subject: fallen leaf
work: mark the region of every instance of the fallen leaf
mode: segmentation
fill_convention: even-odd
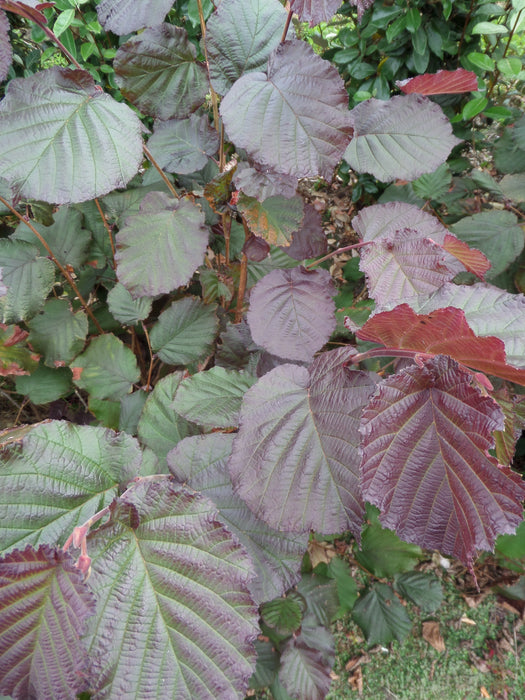
[[[484,686],[481,686],[480,689],[481,696],[484,698],[489,698],[491,697],[487,690]]]
[[[476,622],[473,620],[464,615],[463,615],[460,620],[461,623],[476,626]]]
[[[324,563],[328,564],[332,558],[336,557],[336,551],[333,544],[325,542],[319,542],[313,539],[308,545],[308,551],[313,569],[320,563]]]
[[[428,621],[423,623],[422,633],[423,639],[439,652],[445,651],[445,644],[439,628],[439,623],[435,621]]]

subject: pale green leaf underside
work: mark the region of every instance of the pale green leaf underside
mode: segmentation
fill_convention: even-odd
[[[135,355],[121,340],[110,334],[95,337],[91,342],[87,350],[75,360],[75,367],[83,368],[80,377],[74,381],[79,387],[86,390],[93,398],[118,400],[130,392],[133,384],[139,380],[140,374]]]

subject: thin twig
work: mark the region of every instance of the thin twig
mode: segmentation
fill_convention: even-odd
[[[145,335],[148,346],[150,356],[150,360],[148,373],[147,380],[146,389],[148,392],[151,391],[151,380],[153,368],[155,361],[148,332],[144,322],[141,322],[142,327]]]
[[[285,42],[288,31],[292,18],[293,14],[293,10],[290,8],[288,12],[287,20],[286,21],[282,36],[281,35],[281,40],[280,42],[281,44]]]
[[[115,255],[116,251],[112,233],[110,225],[108,223],[104,213],[99,202],[98,198],[95,198],[94,200],[103,222],[105,228],[108,234],[113,258],[113,270],[116,266],[115,259]]]
[[[102,334],[105,333],[87,303],[82,296],[70,274],[61,264],[57,259],[45,240],[33,225],[28,221],[6,200],[0,195],[0,201],[22,222],[31,230],[45,248],[48,253],[50,258],[59,269],[77,296],[82,306],[90,317],[98,331]]]
[[[230,264],[230,241],[231,229],[232,221],[230,212],[227,211],[222,214],[222,223],[225,242],[225,264],[228,268]]]
[[[219,134],[220,132],[220,123],[218,107],[218,100],[217,95],[211,84],[210,75],[208,54],[206,42],[206,25],[203,11],[202,0],[197,0],[198,10],[201,28],[202,40],[206,65],[210,87],[210,90],[215,128]]]
[[[247,276],[248,260],[246,254],[242,252],[241,257],[241,262],[240,275],[236,308],[235,312],[234,323],[236,324],[241,322],[242,318],[244,302],[244,298],[247,282]]]
[[[306,266],[305,269],[311,269],[315,267],[321,263],[337,255],[372,244],[375,241],[365,241],[359,243],[346,246],[333,251],[332,252],[313,262]]]
[[[152,164],[158,172],[170,191],[176,199],[180,198],[175,188],[161,168],[145,144],[143,144],[143,151],[147,158]]]

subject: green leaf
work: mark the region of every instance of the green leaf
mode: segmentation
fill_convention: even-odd
[[[166,455],[177,443],[185,437],[199,432],[198,427],[187,421],[176,413],[171,407],[184,374],[180,372],[173,372],[159,381],[145,403],[143,411],[138,424],[138,435],[141,442],[152,449],[159,459],[159,469],[167,471]]]
[[[398,573],[408,571],[414,568],[422,554],[422,550],[416,545],[404,542],[392,531],[381,527],[376,512],[367,511],[371,517],[371,522],[367,525],[362,534],[360,549],[355,554],[357,561],[367,570],[379,578],[389,578]]]
[[[199,207],[188,199],[175,200],[160,192],[151,192],[143,199],[140,208],[140,213],[128,218],[116,237],[117,252],[115,257],[118,279],[131,293],[133,297],[153,296],[171,291],[182,285],[187,284],[195,271],[202,262],[207,245],[209,233],[204,221],[204,215]]]
[[[289,246],[291,241],[292,234],[300,228],[304,215],[304,201],[299,195],[289,198],[279,195],[270,197],[261,202],[254,198],[247,197],[241,193],[238,203],[238,208],[242,212],[251,232],[263,238],[270,244]]]
[[[462,116],[464,120],[470,120],[483,111],[488,104],[488,100],[485,96],[480,96],[475,98],[468,101],[464,106],[462,110]]]
[[[119,429],[120,411],[121,407],[120,402],[97,399],[90,396],[88,405],[90,411],[98,421],[95,425],[100,425],[115,430]]]
[[[191,421],[208,428],[225,428],[238,425],[238,418],[243,396],[248,389],[255,383],[256,378],[249,374],[225,369],[221,367],[214,367],[207,371],[198,373],[184,380],[181,384],[172,407],[178,414]]]
[[[38,405],[52,402],[66,395],[72,391],[73,387],[71,370],[65,367],[57,368],[52,368],[41,365],[29,375],[17,376],[15,381],[17,393],[28,397],[31,402]]]
[[[73,312],[69,302],[65,299],[49,299],[44,306],[43,312],[34,317],[28,324],[30,334],[28,339],[35,351],[43,355],[45,364],[50,367],[55,367],[57,362],[63,362],[67,364],[83,349],[88,330],[88,322],[86,314],[82,311]]]
[[[130,39],[118,49],[114,62],[117,83],[125,97],[145,114],[164,120],[174,117],[181,119],[187,117],[204,102],[209,86],[206,71],[203,65],[196,61],[196,49],[189,39],[185,29],[165,23],[158,26],[149,28]]]
[[[395,640],[402,642],[410,633],[412,624],[404,608],[388,585],[377,582],[365,595],[359,598],[352,612],[352,616],[365,634],[369,647],[378,644],[385,645]]]
[[[424,199],[437,200],[448,191],[452,181],[452,175],[446,162],[437,168],[433,173],[429,173],[421,176],[412,183],[413,190],[416,195]]]
[[[118,429],[133,435],[137,435],[138,424],[142,411],[148,395],[146,391],[142,390],[138,390],[121,398],[120,403],[120,413]]]
[[[492,210],[482,212],[462,219],[451,226],[451,230],[458,238],[466,243],[471,247],[479,250],[491,261],[491,268],[485,276],[489,280],[504,271],[522,252],[524,245],[524,233],[518,222],[516,215],[511,212],[505,211]]]
[[[509,78],[517,78],[523,69],[523,65],[521,60],[516,57],[509,57],[498,60],[497,65],[499,71],[505,76]]]
[[[467,58],[473,65],[478,67],[485,71],[493,71],[496,65],[494,59],[486,54],[477,52],[470,52],[467,56]]]
[[[151,695],[152,689],[160,689],[163,697],[184,700],[243,697],[255,665],[253,640],[257,633],[257,610],[249,595],[247,585],[251,575],[251,563],[243,548],[218,520],[214,505],[204,497],[172,484],[167,477],[161,481],[144,481],[134,484],[114,509],[110,522],[88,537],[88,547],[92,560],[92,573],[89,582],[98,600],[97,614],[85,639],[91,658],[91,689],[94,693],[116,698],[128,695],[144,698]]]
[[[298,602],[291,597],[281,597],[263,604],[261,608],[261,616],[266,625],[274,629],[280,634],[285,635],[291,634],[299,628],[302,620],[302,609]]]
[[[500,535],[496,541],[495,546],[496,554],[507,559],[523,560],[525,557],[525,519],[519,526],[514,535]]]
[[[389,101],[372,99],[361,103],[350,112],[354,118],[354,136],[344,154],[344,158],[354,170],[373,174],[377,178],[385,182],[401,179],[413,180],[423,174],[432,172],[446,160],[452,149],[459,141],[452,133],[452,127],[439,106],[423,96],[415,94],[392,97]]]
[[[66,9],[59,14],[53,26],[53,32],[57,38],[70,26],[75,17],[75,9]]]
[[[421,25],[422,18],[419,9],[416,7],[412,7],[407,10],[406,16],[406,26],[407,30],[413,33],[417,31]]]
[[[277,0],[231,0],[221,4],[208,20],[206,41],[210,66],[210,80],[217,94],[223,95],[232,87],[233,83],[245,73],[264,69],[271,53],[279,44],[286,19],[285,11]]]
[[[17,193],[23,196],[59,204],[86,201],[105,194],[116,188],[123,187],[135,175],[142,160],[142,125],[131,109],[98,89],[89,73],[55,66],[26,78],[18,78],[10,82],[4,99],[0,105],[0,151],[2,155],[0,175],[6,178]]]
[[[347,612],[352,610],[358,597],[357,583],[353,577],[348,562],[338,557],[333,557],[328,565],[328,574],[333,577],[336,583],[339,602],[339,609],[335,616],[341,617]]]
[[[158,355],[163,362],[173,365],[186,365],[204,358],[211,352],[218,329],[218,319],[216,315],[216,305],[205,305],[199,298],[188,296],[172,303],[170,307],[160,315],[158,321],[151,330],[150,337],[152,348]]]
[[[494,159],[496,168],[503,173],[517,173],[525,171],[525,147],[520,148],[513,137],[514,128],[506,128],[502,135],[497,141],[494,148]]]
[[[147,318],[151,311],[153,299],[150,297],[139,297],[134,299],[129,291],[121,283],[117,283],[110,291],[107,298],[108,307],[112,315],[121,323],[125,325],[133,325]]]
[[[2,322],[10,323],[22,320],[27,320],[36,315],[42,308],[55,280],[55,269],[53,263],[46,258],[38,257],[38,248],[24,241],[17,241],[5,238],[0,240],[0,281],[7,289],[7,293],[0,297],[0,314]]]
[[[499,34],[507,34],[509,30],[504,25],[493,22],[484,21],[478,23],[472,28],[471,33],[474,34],[494,35]]]
[[[87,618],[94,613],[95,601],[69,553],[44,545],[35,550],[28,546],[22,551],[15,551],[0,561],[0,693],[8,693],[16,698],[72,698],[83,688],[85,676],[89,666],[86,651],[80,640]]]
[[[28,334],[15,325],[9,325],[2,324],[0,327],[0,376],[17,375],[21,375],[35,370],[39,364],[32,353],[26,346],[22,344]]]
[[[275,678],[279,667],[280,659],[278,652],[271,641],[262,641],[258,639],[255,642],[255,647],[257,654],[257,663],[255,671],[250,681],[250,689],[264,689],[271,685]]]
[[[139,380],[140,374],[135,356],[131,350],[120,340],[111,334],[105,334],[92,340],[87,350],[75,359],[74,368],[83,368],[80,377],[75,380],[76,385],[85,390],[92,396],[99,399],[119,399],[131,391],[132,384]]]
[[[296,587],[297,592],[305,599],[307,607],[309,613],[314,616],[318,624],[328,627],[337,613],[339,603],[336,582],[332,579],[322,576],[314,574],[304,574]]]
[[[80,211],[71,207],[63,206],[53,216],[54,221],[49,227],[36,222],[31,223],[42,236],[59,262],[64,266],[70,265],[76,269],[87,260],[87,253],[91,240],[91,232],[82,228],[82,215]],[[24,240],[36,246],[42,257],[47,257],[49,253],[32,232],[25,224],[21,222],[11,237],[14,240]]]
[[[504,196],[517,204],[525,201],[525,173],[518,173],[520,174],[505,175],[502,179],[499,184]]]
[[[6,551],[29,544],[50,543],[63,544],[75,526],[80,525],[100,509],[111,503],[121,487],[138,474],[142,457],[137,441],[124,433],[118,434],[103,428],[77,425],[68,422],[52,421],[35,425],[23,439],[22,448],[15,444],[4,448],[0,468],[0,507],[3,516],[0,522],[0,534],[1,550]]]
[[[405,598],[409,599],[425,613],[433,613],[439,608],[443,600],[443,592],[442,587],[437,577],[433,574],[412,571],[404,573],[396,577],[394,584],[395,590]]]
[[[204,114],[199,116],[193,114],[187,119],[181,119],[155,122],[154,131],[148,142],[148,147],[160,167],[170,173],[187,174],[192,173],[203,168],[211,157],[215,155],[219,148],[219,137],[216,130],[211,127],[208,116]]]

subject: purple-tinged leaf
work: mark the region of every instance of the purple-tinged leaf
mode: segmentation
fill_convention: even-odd
[[[420,95],[395,96],[387,101],[371,99],[357,105],[350,113],[354,121],[354,137],[346,150],[344,158],[356,172],[370,173],[380,180],[388,182],[398,179],[414,180],[424,173],[431,173],[446,160],[452,149],[459,141],[452,133],[452,127],[439,105]]]
[[[12,51],[9,34],[10,25],[7,16],[4,11],[0,9],[0,81],[4,81],[7,77],[12,61]]]
[[[188,119],[161,121],[155,122],[154,131],[148,142],[148,147],[160,167],[170,173],[187,174],[192,173],[203,168],[211,157],[219,150],[219,138],[217,133],[210,125],[207,115],[198,116],[193,113]]]
[[[242,162],[238,164],[234,177],[234,182],[236,187],[249,197],[253,197],[261,201],[273,196],[279,195],[288,199],[295,197],[297,186],[297,178],[293,176],[285,175],[263,167],[256,164],[252,166],[245,162]]]
[[[131,293],[134,298],[170,292],[180,286],[188,283],[196,269],[202,262],[207,245],[209,233],[204,221],[204,215],[199,207],[188,199],[176,200],[163,193],[151,192],[142,201],[139,214],[130,216],[116,237],[117,252],[115,258],[117,265],[117,275],[119,280]]]
[[[341,0],[291,0],[290,6],[294,13],[298,15],[300,21],[309,23],[311,27],[323,22],[328,22],[336,13],[341,4]]]
[[[283,365],[267,373],[245,394],[240,417],[240,428],[235,438],[230,470],[235,490],[257,516],[276,529],[303,532],[312,529],[324,533],[335,533],[349,528],[358,535],[362,526],[363,507],[360,497],[358,478],[358,424],[361,412],[375,388],[375,375],[365,372],[346,371],[343,364],[348,357],[348,349],[327,352],[315,359],[309,369],[293,365]]]
[[[110,522],[88,537],[88,548],[92,561],[92,574],[89,581],[100,604],[86,639],[91,659],[91,689],[96,697],[114,698],[162,696],[179,700],[226,700],[243,696],[255,666],[254,639],[257,634],[257,611],[247,588],[253,573],[250,559],[238,541],[217,518],[217,509],[207,498],[172,483],[168,476],[154,481],[144,480],[133,485],[127,492],[122,505],[132,504],[136,509],[141,523],[133,529],[121,507],[117,507]]]
[[[269,243],[275,245],[288,245],[294,232],[298,230],[303,220],[304,214],[304,206],[303,199],[298,195],[291,198],[286,198],[280,195],[275,195],[261,202],[254,198],[249,198],[242,194],[238,198],[238,208],[242,213],[252,233],[263,238]]]
[[[453,256],[464,265],[467,270],[482,279],[487,272],[491,268],[491,264],[482,252],[474,248],[470,248],[466,242],[460,240],[451,234],[446,234],[444,242],[442,246],[445,251]]]
[[[267,257],[270,252],[270,245],[262,237],[251,235],[245,242],[242,248],[242,253],[244,253],[249,261],[257,262],[261,262]]]
[[[350,4],[356,6],[357,10],[358,17],[358,21],[360,22],[366,10],[373,6],[374,0],[350,0]]]
[[[32,698],[52,698],[56,700],[68,700],[86,688],[85,678],[88,670],[87,652],[80,640],[87,618],[95,613],[95,601],[70,555],[48,545],[41,545],[37,551],[28,545],[23,551],[15,550],[0,560],[0,693],[8,694],[17,700]]]
[[[347,109],[348,96],[342,80],[335,68],[315,54],[309,45],[302,41],[292,40],[280,45],[270,56],[267,73],[255,72],[244,75],[234,84],[221,103],[221,113],[230,139],[259,163],[281,173],[298,177],[322,176],[329,180],[349,141],[352,131],[352,120]],[[260,125],[256,130],[254,124]]]
[[[279,679],[288,693],[294,698],[299,698],[303,700],[323,700],[328,692],[331,682],[331,674],[333,663],[335,659],[335,645],[331,632],[324,627],[320,626],[307,625],[302,628],[300,633],[287,641],[283,648],[281,656],[281,667],[279,671]]]
[[[210,67],[210,77],[211,83],[216,92],[223,95],[228,91],[236,80],[246,73],[265,69],[271,53],[279,44],[286,19],[286,12],[278,0],[229,0],[220,4],[217,9],[210,17],[207,23],[206,41]]]
[[[117,434],[103,427],[81,426],[59,420],[34,425],[23,440],[22,449],[4,444],[0,483],[0,546],[3,551],[29,544],[35,545],[47,542],[63,544],[75,526],[82,524],[98,510],[109,504],[123,486],[140,472],[142,457],[137,441],[124,433]]]
[[[525,297],[521,294],[510,294],[496,287],[479,283],[469,286],[457,285],[448,283],[429,298],[414,300],[410,303],[417,312],[428,313],[437,309],[449,306],[455,307],[464,311],[467,322],[477,336],[495,336],[504,342],[507,362],[517,367],[525,368],[525,335],[523,331],[525,314]]]
[[[362,498],[381,508],[381,523],[407,541],[460,558],[466,564],[470,566],[478,550],[491,550],[498,534],[513,533],[522,519],[522,501],[525,496],[525,488],[520,477],[488,456],[488,451],[494,444],[493,431],[504,427],[503,414],[496,402],[473,386],[470,373],[463,371],[455,361],[445,356],[437,356],[426,361],[423,367],[413,366],[383,381],[363,414],[361,426],[363,459],[361,469]]]
[[[405,303],[390,311],[378,313],[371,317],[356,334],[361,339],[379,343],[391,350],[397,349],[433,355],[446,354],[468,367],[520,384],[525,386],[525,369],[518,369],[507,364],[503,341],[496,337],[477,337],[469,326],[462,310],[450,307],[436,309],[427,315],[418,315]]]
[[[314,355],[328,340],[335,327],[335,308],[332,298],[336,292],[328,272],[322,269],[307,271],[303,266],[284,270],[274,270],[261,279],[251,290],[250,299],[250,307],[247,317],[253,339],[259,345],[271,353],[287,359],[310,361]]]
[[[357,216],[352,219],[351,223],[361,240],[366,242],[393,236],[397,231],[409,228],[418,232],[420,238],[429,238],[438,244],[443,244],[448,231],[435,216],[423,211],[419,207],[403,202],[389,202],[384,204],[377,204],[363,208]]]
[[[453,71],[440,70],[433,74],[424,74],[396,82],[396,84],[404,94],[417,93],[423,95],[452,94],[475,91],[479,88],[476,73],[459,68]]]
[[[379,305],[389,302],[400,302],[422,294],[429,294],[438,289],[445,283],[452,280],[457,273],[457,269],[451,269],[447,266],[446,253],[440,246],[427,238],[421,238],[418,231],[411,228],[397,230],[394,235],[379,238],[361,251],[360,270],[365,273],[370,297]]]
[[[280,596],[299,581],[301,564],[308,542],[308,535],[274,530],[257,518],[243,501],[233,491],[227,464],[231,453],[234,434],[213,434],[186,438],[169,453],[167,458],[171,473],[180,481],[211,499],[219,509],[220,517],[245,547],[254,565],[256,576],[249,584],[250,591],[257,604]]]
[[[16,78],[9,83],[5,98],[0,104],[0,150],[2,154],[0,173],[21,196],[58,204],[86,201],[103,195],[114,189],[124,187],[136,173],[142,160],[141,122],[129,107],[116,101],[99,88],[87,72],[55,66],[26,78]]]
[[[180,119],[187,117],[204,102],[209,85],[205,68],[196,61],[196,49],[189,40],[185,29],[167,24],[162,24],[148,29],[130,39],[118,49],[114,62],[116,80],[124,96],[144,113],[165,120],[174,117]]]
[[[290,246],[283,249],[289,256],[297,260],[303,260],[318,257],[327,253],[327,242],[326,235],[322,227],[322,221],[321,214],[310,204],[304,205],[304,217],[300,229],[293,233]]]
[[[131,33],[144,27],[154,26],[161,23],[173,4],[172,0],[102,0],[96,9],[99,21],[106,31],[110,31],[118,35],[123,35]]]

